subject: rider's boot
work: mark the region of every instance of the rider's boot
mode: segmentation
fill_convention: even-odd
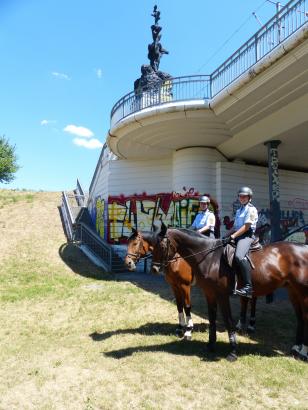
[[[251,267],[249,262],[246,257],[240,261],[239,260],[237,264],[240,270],[240,272],[244,285],[241,289],[236,289],[234,293],[237,295],[242,296],[248,298],[252,298],[252,290],[251,271]]]

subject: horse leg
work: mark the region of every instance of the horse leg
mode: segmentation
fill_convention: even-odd
[[[216,331],[216,327],[217,307],[217,303],[216,298],[210,296],[206,294],[205,294],[207,301],[208,308],[209,324],[209,340],[207,346],[208,351],[213,352],[215,351],[215,346],[217,338]]]
[[[257,299],[254,295],[250,301],[251,305],[250,318],[249,323],[247,329],[248,333],[254,333],[256,329],[255,322],[256,324],[256,309]]]
[[[225,294],[219,301],[220,308],[222,313],[225,325],[228,332],[230,347],[230,351],[226,359],[231,362],[236,361],[237,359],[237,344],[236,333],[234,328],[231,309],[229,297]]]
[[[246,319],[248,304],[249,299],[245,297],[241,297],[240,300],[241,309],[240,314],[240,318],[237,324],[236,325],[236,330],[240,332],[244,332],[246,328]]]
[[[301,289],[300,294],[301,307],[302,315],[302,343],[301,348],[298,355],[298,358],[303,361],[308,362],[308,295],[307,288],[305,289]]]
[[[178,325],[176,329],[176,335],[181,338],[184,336],[185,328],[186,330],[186,325],[185,316],[183,310],[184,306],[183,305],[183,299],[181,291],[176,285],[172,284],[171,286],[176,299],[176,303],[178,312],[178,321],[179,321]]]
[[[191,300],[190,295],[191,287],[190,285],[182,284],[181,288],[183,293],[184,303],[184,309],[186,317],[186,329],[184,335],[184,339],[189,340],[193,339],[192,338],[193,326],[193,322],[191,316]]]
[[[291,349],[291,354],[296,357],[298,356],[301,350],[304,337],[304,324],[301,306],[299,301],[294,292],[293,293],[291,289],[288,289],[289,297],[294,308],[297,320],[297,324],[296,337],[295,344]]]

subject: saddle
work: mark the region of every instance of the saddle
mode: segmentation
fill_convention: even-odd
[[[233,269],[233,261],[236,247],[234,243],[230,243],[224,247],[223,255],[227,262],[231,269],[232,267]],[[263,247],[259,241],[259,237],[256,237],[252,243],[249,250],[248,254],[246,256],[253,270],[255,267],[250,258],[250,253],[262,250]]]

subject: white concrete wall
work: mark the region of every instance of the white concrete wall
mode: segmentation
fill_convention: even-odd
[[[224,161],[224,158],[217,150],[203,147],[193,147],[189,148],[186,148],[173,152],[173,191],[178,192],[182,192],[184,187],[189,188],[193,187],[195,191],[197,191],[202,194],[207,193],[215,197],[216,193],[216,161]]]
[[[124,195],[141,194],[144,192],[149,195],[164,192],[172,192],[172,164],[171,159],[143,160],[134,161],[130,160],[118,160],[110,162],[109,175],[108,195]]]

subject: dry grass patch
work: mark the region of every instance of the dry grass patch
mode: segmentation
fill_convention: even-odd
[[[58,210],[60,195],[56,193],[35,193],[32,202],[23,201],[12,202],[0,210],[0,220],[6,220],[6,226],[1,228],[1,253],[0,327],[0,409],[171,409],[242,409],[246,408],[299,409],[307,408],[308,386],[308,365],[294,360],[286,355],[294,337],[294,317],[289,304],[284,302],[270,306],[259,303],[257,334],[250,339],[243,336],[239,337],[241,344],[240,359],[232,365],[225,360],[228,348],[227,336],[220,324],[216,357],[208,355],[205,350],[207,320],[204,300],[197,289],[193,290],[194,317],[197,329],[191,342],[180,341],[174,336],[177,314],[170,289],[161,277],[132,274],[105,274],[89,262],[74,245],[66,245]],[[238,312],[238,301],[233,301],[235,312]]]

